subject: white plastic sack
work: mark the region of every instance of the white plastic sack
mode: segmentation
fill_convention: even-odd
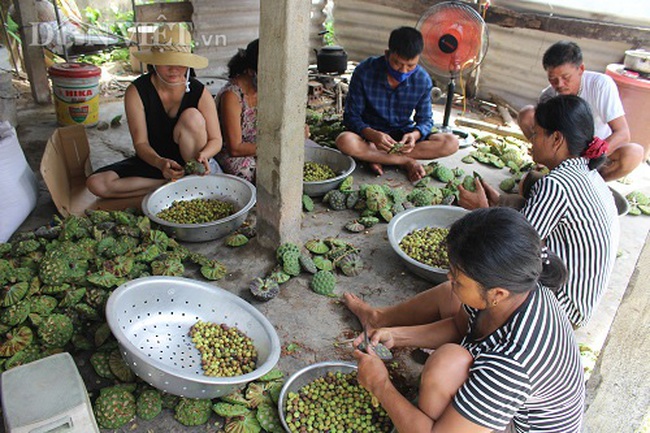
[[[15,130],[6,120],[0,123],[0,242],[6,242],[22,223],[36,206],[38,191],[38,186],[36,178],[29,166],[17,138]]]

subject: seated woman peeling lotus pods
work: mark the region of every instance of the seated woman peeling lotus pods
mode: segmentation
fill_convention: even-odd
[[[150,50],[135,52],[134,56],[148,66],[149,72],[136,79],[127,89],[125,95],[125,110],[136,156],[99,169],[88,178],[86,183],[89,190],[101,198],[122,198],[135,197],[146,194],[167,182],[185,176],[185,163],[195,160],[201,167],[199,172],[207,173],[220,171],[218,165],[212,158],[221,150],[222,140],[216,108],[213,98],[203,84],[191,76],[191,68],[205,68],[208,63],[207,59],[190,52],[191,37],[188,31],[178,24],[157,27],[153,37],[154,44]]]
[[[370,331],[370,346],[382,343],[387,347],[414,346],[436,349],[426,362],[422,373],[417,404],[413,404],[400,394],[391,382],[386,366],[371,349],[368,354],[355,349],[354,354],[358,361],[358,381],[379,400],[400,433],[431,432],[479,433],[502,432],[551,432],[576,433],[581,431],[584,397],[584,380],[579,351],[569,322],[552,289],[562,286],[567,271],[561,260],[544,246],[537,232],[522,214],[512,209],[500,207],[473,211],[452,225],[448,238],[448,249],[450,264],[449,283],[453,295],[463,304],[451,318],[418,325],[378,328]],[[357,347],[362,341],[363,335],[354,340]]]

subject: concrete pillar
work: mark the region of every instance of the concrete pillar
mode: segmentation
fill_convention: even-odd
[[[0,46],[0,121],[8,121],[13,127],[17,127],[16,93],[12,84],[12,72],[8,72],[14,69],[10,66],[8,49]]]
[[[260,43],[258,104],[257,169],[257,216],[258,240],[263,247],[274,248],[281,242],[299,240],[302,213],[302,173],[304,157],[304,130],[307,89],[308,45],[308,33],[311,3],[304,0],[260,0]]]

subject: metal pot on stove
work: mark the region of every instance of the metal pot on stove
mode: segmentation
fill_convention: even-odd
[[[316,52],[317,64],[317,70],[321,73],[336,73],[341,74],[345,72],[347,68],[348,55],[342,47],[334,45],[322,47],[320,50],[313,50]]]

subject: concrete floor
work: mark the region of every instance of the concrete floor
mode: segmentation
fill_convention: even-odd
[[[272,252],[262,253],[254,241],[239,249],[226,248],[218,241],[199,244],[187,244],[190,248],[220,260],[229,268],[229,274],[218,285],[252,302],[275,325],[284,348],[291,343],[299,344],[299,349],[280,358],[279,367],[289,374],[305,366],[318,361],[339,359],[352,360],[350,346],[337,346],[333,344],[355,335],[360,329],[359,324],[339,301],[317,295],[308,288],[308,279],[304,276],[294,278],[283,286],[279,297],[263,305],[250,300],[246,286],[253,278],[264,275],[274,264]],[[392,250],[387,240],[385,224],[379,224],[364,234],[349,234],[342,226],[357,216],[353,211],[328,211],[319,202],[314,212],[303,214],[301,238],[305,241],[312,238],[339,236],[360,247],[365,264],[364,272],[356,278],[338,277],[337,294],[349,291],[358,294],[373,305],[389,305],[400,301],[429,287],[429,283],[409,273]],[[642,346],[648,354],[647,332],[640,332],[644,340],[632,341],[624,328],[611,335],[608,342],[613,348],[605,351],[608,361],[601,361],[594,376],[599,385],[590,386],[589,401],[596,405],[601,400],[597,393],[602,392],[606,402],[609,392],[617,392],[619,400],[627,403],[628,411],[604,417],[602,409],[587,412],[588,432],[634,432],[648,407],[648,370],[639,359],[630,361],[626,355],[640,355],[631,348]],[[577,331],[578,340],[597,350],[603,347],[618,307],[631,279],[635,281],[643,312],[648,312],[647,297],[635,269],[641,269],[637,262],[650,228],[650,218],[625,216],[620,219],[621,227],[620,253],[610,287],[588,327]],[[38,171],[44,144],[57,126],[53,107],[20,102],[18,135],[29,163],[39,178],[40,191],[37,207],[20,229],[32,229],[48,222],[56,211]],[[123,122],[122,126],[104,131],[88,129],[92,163],[96,168],[123,158],[133,152],[127,126]],[[117,432],[195,432],[216,431],[210,425],[187,429],[173,420],[170,412],[150,422],[131,423]],[[355,186],[364,183],[387,183],[391,186],[410,187],[403,173],[392,170],[380,178],[372,175],[362,166],[354,172]],[[645,164],[629,177],[631,184],[612,183],[612,187],[624,193],[636,189],[650,193],[650,166]],[[401,384],[413,387],[420,368],[411,356],[410,351],[397,352]],[[627,365],[625,376],[634,375],[631,386],[640,385],[643,392],[632,393],[616,384],[607,389],[603,384],[607,378],[615,379],[624,354]],[[508,176],[507,170],[498,170],[475,164],[465,170],[476,170],[489,182],[495,185]],[[99,119],[109,121],[113,116],[123,113],[122,100],[102,100]],[[471,150],[464,149],[442,161],[448,167],[464,166],[460,159]],[[644,264],[650,265],[647,250]],[[628,307],[634,309],[639,307],[636,303]]]

